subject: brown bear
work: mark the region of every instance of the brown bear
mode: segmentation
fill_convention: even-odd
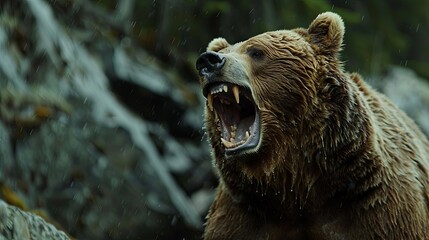
[[[217,194],[208,215],[204,235],[205,239],[366,239],[429,239],[429,142],[413,121],[384,96],[367,85],[358,74],[345,72],[339,56],[344,34],[344,23],[337,14],[326,12],[318,16],[307,29],[301,28],[267,32],[232,45],[222,38],[214,39],[196,62],[203,94],[207,99],[205,113],[205,126],[213,152],[214,164],[220,178]]]

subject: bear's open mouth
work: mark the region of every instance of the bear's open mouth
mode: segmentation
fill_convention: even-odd
[[[221,135],[221,142],[225,148],[225,154],[235,154],[247,150],[253,149],[257,147],[260,140],[260,126],[259,113],[251,94],[250,90],[244,87],[238,85],[227,83],[218,83],[213,85],[207,86],[204,90],[204,94],[207,98],[207,104],[210,111],[215,112],[216,122],[219,124],[218,129]]]

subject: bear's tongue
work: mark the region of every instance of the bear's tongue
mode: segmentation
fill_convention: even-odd
[[[220,119],[221,123],[222,142],[227,148],[231,148],[244,143],[250,136],[250,127],[255,119],[249,116],[243,118],[240,114],[241,109],[239,105],[235,104],[231,104],[229,105],[220,103],[219,105],[216,100],[214,107]]]
[[[211,88],[211,92],[208,97],[208,103],[210,110],[215,110],[216,114],[220,121],[220,129],[218,129],[221,133],[221,141],[225,148],[227,153],[235,152],[241,149],[255,147],[259,141],[259,117],[254,104],[250,99],[250,94],[242,93],[240,98],[240,91],[238,86],[228,84],[221,84]],[[228,89],[228,87],[233,90],[229,92],[223,89]]]

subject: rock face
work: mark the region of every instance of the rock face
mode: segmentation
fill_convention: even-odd
[[[94,7],[88,1],[58,1],[30,0],[21,2],[9,1],[0,4],[0,51],[3,55],[0,59],[0,182],[7,190],[0,191],[1,196],[7,203],[14,204],[27,211],[36,210],[55,222],[72,236],[81,239],[149,239],[178,238],[197,239],[201,236],[202,220],[213,197],[211,187],[216,183],[211,170],[206,144],[202,140],[201,100],[199,96],[197,82],[185,82],[175,69],[164,70],[151,55],[140,49],[127,32],[128,23],[116,25],[115,16]],[[123,33],[107,37],[113,29],[120,29]],[[99,24],[99,32],[93,36],[93,24]],[[53,10],[63,12],[57,15]],[[131,1],[123,1],[125,5]]]
[[[58,230],[53,226],[45,221],[40,217],[23,211],[13,206],[8,206],[5,202],[0,200],[0,240],[30,240],[34,239],[59,240],[66,240],[71,239],[63,232]]]

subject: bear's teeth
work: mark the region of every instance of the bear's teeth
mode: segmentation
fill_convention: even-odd
[[[239,93],[239,87],[236,85],[235,84],[232,88],[233,93],[236,101],[237,103],[238,105],[239,103],[239,98],[240,100]]]
[[[212,110],[213,112],[213,98],[212,94],[208,94],[207,99],[208,106],[211,112]]]
[[[227,148],[230,148],[235,146],[235,144],[231,142],[224,140],[226,139],[221,138],[221,141],[223,145]]]
[[[221,93],[223,92],[227,92],[228,90],[228,86],[226,85],[222,85],[224,86],[218,86],[220,87],[216,89],[212,89],[210,93],[214,95],[215,94]]]
[[[249,131],[246,131],[244,139],[243,139],[238,142],[237,143],[235,137],[236,133],[234,132],[230,132],[231,136],[229,140],[229,141],[221,137],[221,141],[223,145],[227,148],[231,148],[236,147],[243,144],[250,138],[250,134]]]
[[[235,142],[235,139],[231,138],[230,140],[232,141],[228,141],[222,138],[221,137],[221,141],[223,145],[227,148],[231,148],[236,147],[245,143],[246,141],[247,140],[242,140],[239,142]]]

